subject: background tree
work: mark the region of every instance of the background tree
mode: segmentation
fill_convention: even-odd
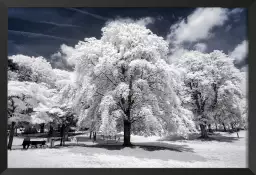
[[[221,96],[219,92],[220,87],[229,81],[231,82],[239,88],[241,84],[241,72],[233,65],[233,60],[226,55],[220,51],[213,51],[212,53],[208,54],[201,53],[197,51],[190,51],[182,55],[180,59],[177,59],[175,64],[179,67],[183,69],[184,73],[184,78],[185,90],[191,103],[192,109],[194,113],[196,121],[199,124],[201,132],[201,138],[208,138],[206,127],[215,122],[216,120],[216,116],[212,114],[219,110],[217,107],[218,101]],[[223,121],[226,116],[221,115],[217,117],[223,117]]]
[[[31,115],[35,112],[34,109],[40,105],[48,105],[48,99],[51,95],[54,92],[50,89],[44,84],[43,83],[39,84],[32,82],[9,81],[8,84],[8,122],[12,125],[10,133],[9,138],[8,148],[11,149],[12,145],[13,136],[15,128],[15,124],[17,124],[20,122],[31,122]]]
[[[33,58],[20,55],[9,57],[8,66],[8,114],[8,121],[11,125],[11,128],[9,138],[8,149],[11,149],[12,145],[13,135],[15,128],[15,126],[21,122],[31,122],[31,116],[35,111],[34,109],[40,106],[47,106],[51,104],[50,99],[52,95],[55,91],[52,89],[55,76],[51,74],[52,70],[48,62],[44,59],[40,57],[36,58],[32,57]]]

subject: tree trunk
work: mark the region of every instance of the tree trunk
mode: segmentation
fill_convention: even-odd
[[[13,139],[14,135],[15,127],[15,122],[12,122],[9,136],[8,149],[10,149],[11,151]]]
[[[44,128],[45,124],[43,122],[40,126],[40,133],[44,133]]]
[[[66,128],[65,137],[66,135],[65,140],[66,141],[68,141],[69,135],[68,135],[70,128],[69,126],[67,127]]]
[[[215,122],[216,132],[218,129],[217,124]]]
[[[213,132],[211,128],[211,124],[209,124],[208,127],[208,131],[212,133]]]
[[[224,123],[222,123],[222,124],[224,128],[224,132],[227,132],[226,127]]]
[[[201,137],[199,138],[208,138],[207,130],[206,129],[206,125],[200,124],[201,133]]]
[[[48,135],[50,138],[53,134],[53,128],[51,124],[50,126]]]
[[[66,125],[62,124],[60,130],[60,138],[61,136],[60,146],[61,146],[65,145],[63,144],[64,138],[64,134],[65,130],[64,132],[65,126]]]
[[[131,122],[130,122],[126,120],[124,120],[124,139],[123,146],[130,147],[128,146],[132,146],[131,141],[130,143],[131,128]]]
[[[93,132],[93,142],[97,141],[96,140],[96,132]]]
[[[58,132],[61,132],[61,125],[58,125]]]
[[[17,132],[18,128],[15,128],[15,136],[19,135],[18,134]]]
[[[65,145],[65,141],[68,141],[68,135],[69,127],[67,126],[64,127],[63,141],[63,145]]]
[[[92,137],[92,131],[90,131],[89,139],[93,138]]]
[[[232,123],[230,125],[232,130],[234,130],[234,127]]]

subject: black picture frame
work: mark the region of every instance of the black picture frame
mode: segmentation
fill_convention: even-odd
[[[253,127],[256,123],[255,117],[253,117],[256,113],[256,108],[252,108],[255,101],[256,92],[252,90],[256,89],[256,84],[255,82],[256,76],[253,76],[256,69],[252,69],[255,64],[256,56],[256,27],[255,23],[256,13],[256,4],[255,0],[245,0],[241,1],[233,0],[214,0],[210,1],[204,0],[179,0],[175,1],[171,0],[69,0],[1,0],[0,3],[0,31],[0,49],[0,56],[1,54],[0,63],[0,79],[1,77],[0,85],[0,133],[0,174],[9,175],[17,174],[22,175],[24,174],[29,175],[54,175],[58,174],[63,175],[78,174],[109,174],[113,175],[134,174],[170,174],[174,175],[183,174],[191,174],[199,175],[212,174],[216,175],[239,174],[253,174],[256,170],[256,163],[255,159],[256,145],[256,127]],[[109,168],[87,168],[89,169],[71,168],[60,169],[54,168],[7,168],[7,89],[7,60],[8,16],[7,11],[9,7],[224,7],[228,8],[243,7],[248,9],[248,30],[249,52],[248,60],[249,66],[249,118],[249,133],[248,158],[248,168],[191,168],[177,168],[161,169],[157,168],[151,169]]]

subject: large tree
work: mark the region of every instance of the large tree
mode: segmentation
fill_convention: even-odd
[[[124,136],[124,146],[131,146],[130,138],[131,132],[131,126],[136,122],[144,123],[146,128],[145,132],[154,130],[154,133],[163,133],[174,126],[178,123],[177,119],[180,118],[180,104],[177,96],[173,89],[174,83],[170,66],[166,62],[168,50],[168,44],[162,37],[158,37],[145,27],[134,23],[113,21],[107,24],[102,30],[102,35],[101,39],[91,38],[85,40],[85,42],[79,42],[73,50],[73,53],[68,55],[68,60],[75,63],[75,71],[77,78],[77,86],[79,95],[77,96],[78,104],[85,104],[90,107],[86,110],[84,105],[77,105],[78,111],[83,111],[83,118],[89,118],[96,123],[99,123],[98,129],[105,131],[109,135],[114,130],[118,121],[122,121]]]
[[[220,92],[220,88],[229,82],[230,82],[237,87],[237,91],[239,91],[242,81],[241,76],[241,72],[234,66],[233,59],[229,57],[222,52],[216,50],[211,53],[207,54],[202,53],[197,51],[189,51],[183,54],[180,58],[175,61],[176,65],[184,71],[184,90],[187,95],[187,102],[190,102],[193,111],[195,116],[195,119],[199,125],[201,130],[201,138],[208,138],[206,127],[213,123],[217,121],[221,121],[219,117],[225,118],[225,115],[217,116],[216,111],[219,111],[221,101],[220,100],[223,96]],[[223,106],[228,104],[222,103]]]

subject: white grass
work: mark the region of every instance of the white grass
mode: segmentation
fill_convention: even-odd
[[[150,137],[132,136],[131,139],[132,143],[139,145],[134,148],[123,148],[119,146],[97,147],[91,147],[85,145],[97,145],[89,141],[76,145],[76,143],[69,142],[70,147],[55,148],[35,149],[21,150],[22,139],[16,138],[14,139],[13,148],[14,150],[8,152],[8,167],[11,168],[78,168],[94,167],[133,168],[157,168],[161,167],[172,168],[188,167],[199,168],[225,168],[229,167],[236,168],[247,168],[247,138],[245,130],[239,133],[240,138],[236,139],[236,133],[232,134],[222,133],[220,137],[214,136],[214,138],[218,138],[221,141],[211,141],[189,140],[172,141],[162,140],[158,137]],[[155,146],[157,147],[145,147],[146,145]],[[144,145],[143,147],[138,146],[140,145]]]

